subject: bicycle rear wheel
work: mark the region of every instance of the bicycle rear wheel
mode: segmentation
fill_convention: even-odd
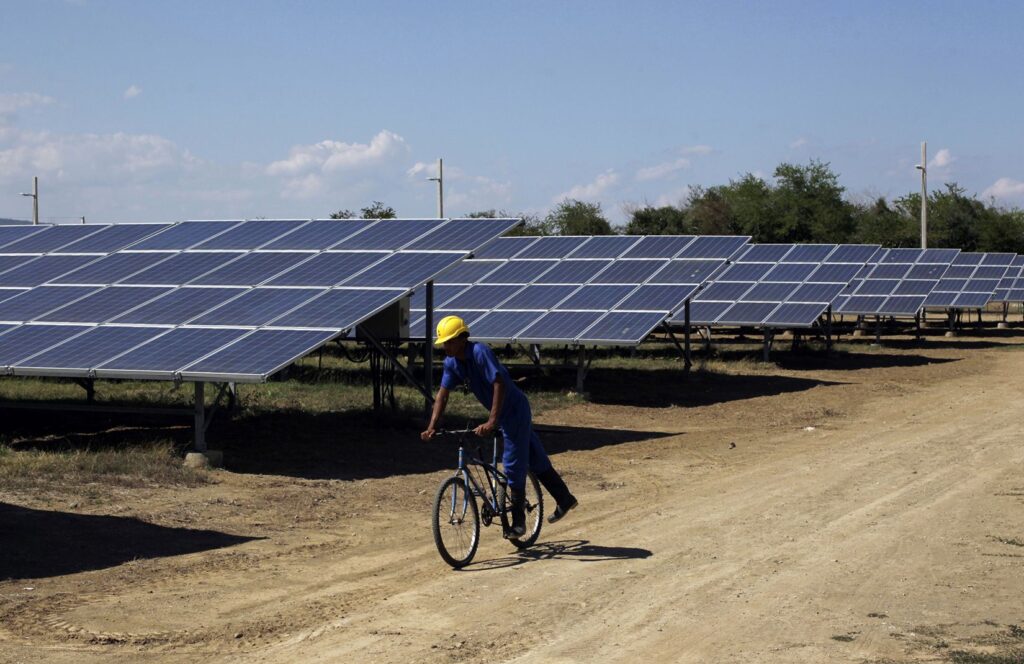
[[[527,478],[525,490],[526,532],[522,538],[509,538],[510,542],[518,548],[522,549],[533,545],[539,537],[543,520],[544,509],[543,502],[543,495],[539,482],[531,471]],[[501,515],[503,527],[507,533],[511,528],[511,492],[508,492],[505,508]]]
[[[469,490],[463,478],[457,476],[446,479],[440,486],[435,500],[432,527],[435,544],[443,560],[454,568],[461,568],[470,562],[475,554],[479,543],[480,521],[478,509],[475,498]]]

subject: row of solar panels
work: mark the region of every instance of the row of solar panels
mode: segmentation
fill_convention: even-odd
[[[0,366],[17,375],[128,377],[163,379],[259,381],[405,297],[412,290],[520,223],[513,219],[490,220],[312,220],[201,221],[154,225],[141,224],[25,227],[0,227]]]
[[[692,295],[689,320],[692,325],[740,325],[770,327],[810,327],[828,310],[851,315],[913,316],[924,307],[976,308],[996,297],[1024,300],[1024,283],[1019,283],[1024,260],[1013,254],[962,253],[954,249],[883,249],[876,245],[844,245],[746,244],[746,238],[671,236],[503,238],[442,276],[435,288],[436,317],[452,314],[465,318],[478,339],[532,343],[637,343],[663,322],[655,314],[664,312],[669,325],[684,324],[683,290],[666,289],[665,267],[650,258],[672,262],[677,273],[689,272],[691,282],[703,280],[704,288]],[[419,331],[425,313],[422,292],[413,296],[413,332]],[[719,262],[697,263],[712,256]],[[718,253],[702,253],[713,245]]]

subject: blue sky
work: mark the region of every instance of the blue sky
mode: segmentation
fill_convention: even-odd
[[[626,205],[679,203],[689,186],[721,184],[748,172],[768,176],[779,162],[830,162],[853,199],[917,191],[920,140],[929,140],[930,185],[956,180],[970,191],[1010,206],[1024,205],[1024,86],[1022,82],[1024,4],[1009,2],[533,3],[151,2],[0,0],[0,217],[29,217],[30,201],[17,195],[39,174],[43,220],[160,221],[186,218],[313,217],[382,199],[404,216],[433,216],[436,186],[426,180],[438,156],[445,159],[447,215],[492,208],[543,214],[566,196],[600,203],[615,223],[624,221]]]

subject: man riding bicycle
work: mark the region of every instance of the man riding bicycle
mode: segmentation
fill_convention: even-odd
[[[512,381],[507,369],[497,360],[489,345],[469,340],[470,332],[463,320],[456,316],[447,316],[438,323],[435,345],[442,345],[445,351],[444,372],[427,429],[420,434],[423,441],[431,440],[446,407],[450,390],[464,383],[489,412],[488,420],[473,430],[480,437],[488,436],[500,426],[504,438],[503,467],[508,480],[512,504],[512,537],[520,537],[526,532],[525,491],[528,470],[532,470],[557,503],[556,511],[548,518],[549,524],[557,521],[579,504],[551,463],[532,425],[532,413],[526,396]]]

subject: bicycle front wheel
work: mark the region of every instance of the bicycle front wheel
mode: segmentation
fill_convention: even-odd
[[[539,537],[544,516],[543,494],[538,479],[531,471],[527,477],[525,489],[526,533],[521,538],[509,538],[510,542],[520,549],[526,548],[533,545]],[[506,507],[501,516],[503,525],[507,533],[511,528],[511,495],[509,491]]]
[[[475,499],[462,477],[454,476],[444,481],[439,488],[435,501],[432,525],[434,539],[439,553],[444,561],[454,568],[460,568],[468,564],[475,554],[479,543],[480,521],[478,509]]]

